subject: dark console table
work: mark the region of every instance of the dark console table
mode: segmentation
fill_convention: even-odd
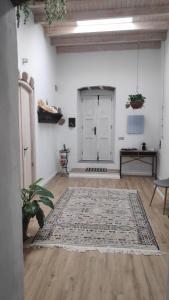
[[[152,177],[153,175],[156,179],[157,177],[157,151],[142,150],[138,150],[122,149],[120,151],[120,178],[122,174],[122,166],[125,164],[127,164],[133,161],[139,161],[145,164],[151,165],[152,167]],[[143,159],[149,157],[150,157],[152,158],[151,162],[148,162]],[[123,157],[129,157],[130,159],[126,161],[123,161]]]

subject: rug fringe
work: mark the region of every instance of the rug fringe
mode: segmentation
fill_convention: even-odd
[[[69,251],[85,252],[90,251],[97,251],[101,253],[108,253],[117,254],[115,253],[124,254],[145,255],[169,255],[168,253],[162,252],[159,250],[152,250],[134,249],[123,248],[99,247],[85,247],[77,246],[65,245],[49,244],[45,244],[41,243],[35,244],[35,243],[33,244],[27,244],[23,246],[26,248],[36,248],[34,249],[41,248],[62,248]]]

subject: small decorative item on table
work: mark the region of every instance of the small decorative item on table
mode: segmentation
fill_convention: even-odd
[[[68,174],[69,174],[68,167],[68,158],[70,151],[70,149],[65,147],[67,146],[64,144],[62,149],[59,151],[60,155],[60,166],[62,167],[63,173]]]
[[[142,144],[142,151],[146,151],[147,149],[146,143],[144,141]]]

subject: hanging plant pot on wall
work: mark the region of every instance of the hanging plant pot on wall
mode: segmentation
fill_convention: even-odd
[[[15,7],[22,4],[26,2],[28,0],[11,0],[12,3],[14,7]]]
[[[128,100],[126,104],[126,108],[129,108],[130,106],[134,109],[139,109],[144,105],[146,97],[145,98],[142,94],[136,93],[138,94],[130,94],[128,98]]]
[[[132,101],[130,102],[130,106],[134,109],[138,109],[142,107],[143,106],[143,102],[142,102],[138,100],[139,101]]]
[[[66,0],[44,0],[44,10],[46,18],[48,25],[50,25],[53,23],[51,22],[63,20],[67,12],[67,4]],[[14,7],[17,7],[16,15],[17,19],[17,25],[19,28],[21,16],[21,12],[23,12],[24,18],[24,24],[26,24],[28,18],[30,13],[30,5],[34,5],[34,0],[11,0],[12,3]]]

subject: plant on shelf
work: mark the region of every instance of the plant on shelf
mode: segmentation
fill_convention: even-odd
[[[145,102],[146,97],[144,97],[141,93],[137,93],[135,94],[130,94],[128,97],[128,101],[126,103],[126,108],[129,108],[130,106],[134,109],[138,109],[142,107]]]
[[[44,7],[46,19],[46,20],[50,26],[51,25],[53,21],[58,21],[62,20],[65,16],[67,12],[67,9],[66,0],[44,0]],[[29,16],[30,10],[30,5],[34,6],[33,5],[35,4],[35,0],[11,0],[12,4],[17,7],[16,11],[17,23],[18,28],[20,24],[21,15],[23,12],[24,18],[24,23],[25,25]]]
[[[21,191],[21,196],[23,204],[22,205],[22,214],[23,234],[23,240],[25,240],[28,238],[27,235],[28,226],[31,218],[37,217],[36,218],[40,227],[41,228],[42,228],[44,224],[45,216],[43,210],[40,206],[40,203],[42,203],[53,209],[55,208],[51,199],[54,198],[53,194],[49,191],[43,187],[39,185],[39,182],[43,179],[41,178],[40,178],[29,186],[28,188],[23,188]]]

